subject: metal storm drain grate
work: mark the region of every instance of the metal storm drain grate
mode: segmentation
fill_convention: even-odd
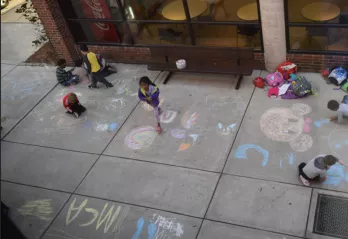
[[[315,216],[313,229],[313,233],[334,237],[348,239],[348,198],[334,196],[328,195],[320,194],[318,195],[317,206]]]

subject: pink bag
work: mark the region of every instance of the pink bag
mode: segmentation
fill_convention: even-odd
[[[284,81],[282,74],[279,72],[274,72],[276,73],[272,73],[266,76],[265,80],[269,86],[274,87],[276,87],[282,85]]]

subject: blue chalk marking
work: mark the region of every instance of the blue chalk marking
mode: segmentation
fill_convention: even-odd
[[[113,122],[109,124],[109,130],[113,131],[117,129],[118,128],[118,124],[115,122]]]
[[[348,144],[348,140],[345,140],[344,142],[347,146]]]
[[[153,239],[156,233],[157,229],[157,228],[156,224],[152,223],[151,222],[148,226],[148,239]]]
[[[291,152],[288,156],[290,166],[291,165],[293,165],[295,160],[294,156]]]
[[[133,235],[131,239],[138,239],[138,238],[140,235],[142,231],[144,224],[144,218],[142,217],[138,219],[137,224],[137,229],[135,233]]]
[[[333,185],[337,186],[338,185],[343,181],[344,181],[348,182],[347,178],[348,174],[348,172],[345,176],[344,168],[343,166],[337,163],[335,165],[331,166],[327,172],[327,174],[326,181],[322,183],[328,185]]]
[[[229,125],[229,128],[232,129],[236,126],[236,124],[233,124]]]
[[[240,159],[247,159],[246,151],[250,149],[254,149],[256,150],[263,155],[262,167],[266,166],[268,162],[269,158],[269,152],[261,147],[257,145],[253,144],[242,144],[244,145],[240,145],[236,151],[235,156],[235,158]]]
[[[222,129],[222,124],[220,123],[218,123],[218,128],[221,129]]]
[[[336,144],[335,147],[335,148],[340,149],[341,147],[341,145],[340,144]]]
[[[330,121],[330,119],[321,119],[323,120],[319,120],[314,122],[315,126],[319,128],[320,126],[321,128],[322,124],[328,124]]]

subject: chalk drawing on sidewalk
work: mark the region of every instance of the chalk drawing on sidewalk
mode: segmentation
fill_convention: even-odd
[[[269,152],[260,146],[253,144],[242,144],[244,145],[240,145],[237,149],[234,156],[238,159],[248,159],[248,157],[246,153],[248,150],[253,149],[257,151],[262,155],[263,159],[261,166],[264,167],[267,165],[269,158]]]
[[[230,124],[226,126],[227,125],[223,125],[220,121],[217,125],[217,130],[218,134],[220,134],[222,136],[226,136],[233,132],[234,128],[235,128],[236,124]]]
[[[171,136],[178,139],[184,139],[186,135],[186,131],[181,129],[172,129],[171,132]]]
[[[193,145],[195,145],[199,136],[198,134],[189,134],[189,135],[193,140]]]
[[[153,220],[150,221],[153,223],[157,226],[157,230],[154,239],[158,239],[171,238],[171,236],[180,237],[184,234],[184,226],[180,223],[178,222],[176,218],[167,218],[160,215],[157,216],[157,219],[156,214],[153,215]],[[155,217],[156,221],[153,221]]]
[[[311,136],[307,134],[305,134],[304,129],[308,132],[308,127],[305,128],[306,124],[309,124],[309,120],[306,122],[303,116],[311,111],[311,108],[307,105],[298,103],[300,104],[295,104],[290,108],[271,108],[266,111],[262,115],[260,119],[260,126],[261,130],[269,139],[280,142],[289,142],[292,149],[298,152],[303,152],[311,148],[313,144],[313,140]]]
[[[328,144],[330,148],[332,153],[336,155],[337,157],[341,159],[345,159],[347,155],[348,149],[348,130],[346,129],[336,129],[332,131],[331,131],[329,135],[328,136]]]
[[[176,111],[164,110],[160,115],[160,122],[163,123],[170,123],[176,118],[177,114],[177,112]]]
[[[124,141],[125,145],[126,145],[130,148],[136,150],[145,149],[149,148],[155,139],[158,134],[156,129],[154,127],[150,126],[143,126],[132,130],[126,137]]]
[[[186,149],[190,148],[191,145],[188,143],[181,143],[179,147],[178,152],[188,150]]]
[[[329,124],[330,123],[330,119],[319,119],[321,120],[314,121],[314,125],[318,128],[319,128],[325,124]]]
[[[191,113],[188,111],[186,111],[182,118],[181,123],[182,121],[182,125],[185,129],[189,129],[196,124],[196,121],[198,117],[198,114],[196,112],[192,113]]]
[[[22,206],[18,209],[18,213],[24,216],[32,216],[45,221],[50,221],[52,218],[52,199],[43,199],[41,200],[36,200],[27,202],[26,204]]]

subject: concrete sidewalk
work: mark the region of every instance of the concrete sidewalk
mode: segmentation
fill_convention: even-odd
[[[1,116],[4,117],[1,147],[1,184],[2,200],[10,209],[10,216],[27,238],[112,239],[116,238],[149,239],[166,239],[183,238],[188,239],[239,238],[264,239],[329,238],[312,232],[318,196],[324,194],[348,198],[348,169],[337,165],[330,169],[326,183],[304,188],[297,177],[297,166],[300,162],[309,160],[320,153],[337,155],[348,163],[346,154],[348,147],[348,124],[338,125],[324,120],[333,114],[326,109],[326,102],[330,99],[342,100],[344,93],[327,84],[319,74],[303,73],[312,83],[318,95],[298,100],[270,99],[265,90],[253,88],[252,79],[257,76],[264,76],[266,72],[254,71],[252,76],[245,77],[239,91],[233,90],[237,79],[230,76],[174,74],[168,84],[163,85],[163,73],[147,71],[146,66],[117,64],[118,73],[107,77],[116,87],[107,89],[103,86],[95,90],[87,89],[88,81],[69,88],[57,85],[53,68],[21,66],[9,68],[1,79],[2,87]],[[138,79],[146,74],[159,85],[162,112],[161,117],[163,131],[160,136],[155,132],[156,122],[150,108],[137,99]],[[63,96],[69,92],[75,92],[88,111],[79,119],[66,116],[61,101]],[[35,81],[27,87],[28,79]],[[284,122],[289,118],[295,118],[295,121]],[[284,133],[290,129],[292,133]]]

